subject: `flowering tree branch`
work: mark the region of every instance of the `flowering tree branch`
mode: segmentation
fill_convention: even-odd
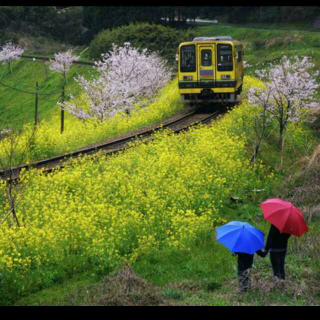
[[[65,109],[72,114],[81,119],[92,119],[100,121],[104,121],[118,113],[125,112],[129,114],[132,109],[140,104],[143,99],[150,101],[154,99],[159,89],[163,87],[170,79],[171,73],[165,61],[156,53],[151,53],[146,49],[139,51],[131,46],[130,43],[125,43],[123,47],[119,47],[115,45],[110,53],[102,54],[102,60],[95,63],[100,78],[89,81],[80,75],[76,80],[83,88],[89,100],[89,110],[84,110],[73,103],[65,102]]]
[[[49,69],[55,72],[60,73],[62,74],[64,81],[65,85],[67,82],[66,74],[69,71],[72,64],[80,59],[80,57],[78,56],[73,55],[73,49],[71,49],[67,51],[68,52],[55,54],[55,58],[54,59],[50,59],[48,63]]]
[[[248,98],[249,101],[265,108],[267,112],[279,122],[279,147],[282,152],[284,145],[284,135],[289,122],[298,121],[302,118],[305,108],[319,108],[319,105],[312,102],[313,97],[320,85],[316,82],[316,78],[319,74],[319,71],[313,71],[311,75],[308,71],[315,65],[310,62],[308,57],[304,57],[300,59],[295,56],[292,63],[288,57],[284,56],[277,65],[271,65],[268,71],[264,69],[256,72],[257,76],[261,79],[266,81],[266,89],[258,94],[257,89],[253,88],[249,91]],[[268,98],[263,99],[261,95]]]
[[[2,63],[8,64],[11,74],[12,72],[11,64],[13,60],[16,60],[20,58],[24,51],[24,49],[18,46],[14,45],[10,42],[7,42],[2,48],[0,52],[0,62],[4,62]]]

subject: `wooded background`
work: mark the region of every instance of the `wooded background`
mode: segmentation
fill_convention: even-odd
[[[50,36],[54,39],[77,45],[88,44],[102,29],[110,29],[133,23],[147,22],[167,25],[181,28],[186,27],[186,20],[195,18],[210,19],[218,19],[220,23],[244,24],[251,23],[280,23],[302,24],[312,27],[316,26],[315,22],[320,15],[320,6],[0,6],[0,45],[7,39],[15,40],[17,32],[34,35]]]

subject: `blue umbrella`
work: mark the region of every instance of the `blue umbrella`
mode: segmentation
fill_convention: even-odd
[[[236,221],[233,221],[216,229],[217,233],[217,240],[224,245],[233,252],[238,252],[252,254],[261,249],[264,248],[264,233],[259,230],[248,223]]]

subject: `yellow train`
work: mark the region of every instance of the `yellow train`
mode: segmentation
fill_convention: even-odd
[[[244,55],[243,45],[241,42],[234,40],[230,37],[200,37],[195,39],[191,42],[187,42],[180,44],[177,55],[178,65],[179,91],[181,98],[181,102],[186,103],[222,102],[233,103],[237,101],[237,97],[241,94],[242,90],[244,75],[243,57]]]

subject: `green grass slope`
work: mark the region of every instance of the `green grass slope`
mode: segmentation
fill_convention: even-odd
[[[57,102],[61,100],[62,88],[62,79],[61,75],[50,71],[48,67],[43,61],[37,60],[35,61],[28,59],[21,58],[20,60],[14,62],[12,66],[12,74],[7,65],[0,64],[0,130],[7,127],[21,127],[25,124],[34,122],[35,115],[36,87],[37,81],[39,86],[39,120],[49,119],[54,111],[58,108]],[[79,65],[73,65],[70,70],[67,77],[68,83],[65,90],[65,97],[71,94],[74,96],[78,95],[81,89],[79,85],[75,82],[74,77],[78,75],[87,75],[95,70],[91,66]]]
[[[245,45],[245,55],[244,59],[251,65],[256,65],[246,70],[247,73],[252,73],[255,68],[259,67],[265,63],[274,61],[279,59],[285,54],[302,56],[311,55],[316,69],[320,68],[320,32],[312,32],[297,30],[266,29],[240,26],[211,25],[194,28],[199,36],[214,36],[227,35],[242,41]],[[31,61],[24,58],[13,64],[13,71],[12,75],[6,65],[0,65],[0,82],[20,90],[35,92],[37,81],[39,84],[40,94],[45,94],[56,93],[56,94],[45,96],[39,96],[39,114],[40,120],[50,118],[53,111],[58,107],[56,103],[61,93],[61,76],[50,71],[44,62],[38,61]],[[32,123],[34,120],[35,106],[35,95],[25,93],[12,89],[0,84],[0,129],[5,127],[14,125],[20,127],[26,123]],[[77,74],[88,74],[92,68],[88,66],[73,65],[68,76],[68,86],[66,90],[66,95],[72,93],[75,97],[80,91],[80,87],[75,83],[74,78]],[[87,60],[88,51],[82,48],[77,50],[83,52],[81,60]],[[38,47],[27,54],[43,54],[43,50],[40,50]],[[50,56],[53,56],[51,51]]]
[[[75,274],[60,278],[50,286],[32,294],[27,294],[19,300],[14,305],[76,305],[89,304],[107,305],[117,297],[119,305],[136,305],[142,301],[150,304],[175,305],[207,305],[214,306],[237,305],[320,305],[319,279],[320,267],[319,261],[320,243],[319,230],[320,222],[318,210],[310,200],[303,198],[298,203],[304,207],[310,231],[300,239],[293,237],[289,240],[289,249],[286,262],[287,280],[281,284],[275,282],[272,278],[272,271],[269,257],[263,259],[255,258],[252,276],[253,290],[245,295],[237,295],[236,258],[224,247],[215,240],[215,231],[209,232],[198,238],[189,246],[189,250],[164,249],[160,250],[151,250],[140,256],[131,266],[135,279],[130,272],[122,272],[122,279],[127,285],[124,296],[121,292],[122,280],[116,283],[100,281],[109,274],[95,274],[93,270],[87,270],[82,274]],[[296,54],[300,56],[312,54],[316,67],[320,67],[320,33],[311,33],[300,31],[276,30],[267,30],[241,27],[235,28],[217,25],[197,28],[200,36],[229,35],[244,42],[246,46],[246,60],[251,64],[269,62],[281,58],[283,54]],[[279,156],[276,146],[270,140],[265,147],[263,159],[268,159],[267,167],[280,182],[276,189],[268,189],[268,197],[285,197],[294,200],[295,191],[312,185],[313,189],[308,194],[317,187],[315,178],[319,179],[319,164],[314,160],[320,158],[319,154],[313,154],[310,147],[307,162],[298,161],[307,153],[308,143],[312,140],[312,149],[317,142],[310,139],[308,128],[304,128],[305,135],[300,129],[301,139],[297,139],[293,131],[289,131],[288,147],[292,152],[287,155],[285,168],[278,170]],[[221,214],[225,219],[248,221],[267,233],[270,226],[262,217],[259,205],[262,195],[258,193],[251,197],[244,197],[243,201],[236,203],[226,200]],[[243,121],[235,121],[232,128],[246,132],[251,130],[244,116]],[[153,292],[161,297],[158,301],[147,289],[152,285]],[[303,175],[294,176],[299,170]],[[126,190],[126,197],[120,201],[121,204],[128,195]],[[75,191],[70,187],[70,194]],[[117,288],[110,292],[109,288]],[[136,166],[136,161],[130,164]],[[153,153],[152,148],[147,151]],[[303,168],[308,168],[304,173]],[[286,179],[291,175],[291,179]]]
[[[320,68],[320,32],[313,32],[297,30],[275,29],[267,29],[239,26],[211,25],[198,27],[196,29],[199,36],[230,36],[235,39],[242,41],[245,46],[245,55],[244,60],[248,62],[251,65],[260,65],[280,59],[283,55],[312,56],[316,69]],[[246,71],[251,71],[255,68],[250,68]]]

